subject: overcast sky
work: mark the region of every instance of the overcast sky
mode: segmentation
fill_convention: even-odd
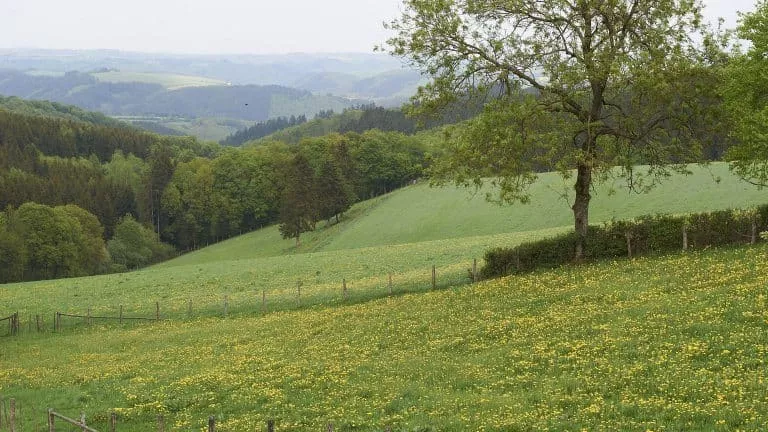
[[[386,39],[387,35],[381,24],[397,16],[402,2],[398,0],[119,0],[0,0],[0,48],[95,49],[99,48],[150,52],[217,53],[368,52]],[[709,17],[724,16],[729,26],[735,26],[737,10],[752,10],[754,0],[705,0]]]

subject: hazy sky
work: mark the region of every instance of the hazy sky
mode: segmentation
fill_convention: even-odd
[[[370,52],[373,46],[386,40],[387,34],[381,23],[397,16],[402,2],[398,0],[120,0],[0,0],[0,48],[94,49],[99,48],[155,52],[216,53],[353,52]],[[704,0],[709,9],[707,16],[724,16],[729,26],[735,25],[736,10],[752,10],[754,0]]]

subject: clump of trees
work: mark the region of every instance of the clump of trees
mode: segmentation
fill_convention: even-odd
[[[198,158],[177,164],[172,177],[162,194],[161,233],[164,239],[183,249],[192,248],[278,222],[287,238],[298,238],[300,234],[314,228],[318,221],[339,218],[357,200],[370,198],[396,189],[421,176],[426,165],[427,145],[422,138],[391,132],[369,131],[364,133],[332,134],[317,138],[307,138],[292,146],[278,142],[240,149],[226,149],[216,159]]]
[[[91,275],[130,268],[159,261],[172,255],[173,248],[160,242],[152,231],[134,221],[128,216],[119,224],[113,239],[106,245],[104,238],[104,229],[95,215],[75,205],[50,206],[29,202],[17,208],[9,208],[0,214],[0,283],[25,280],[51,279]]]
[[[300,116],[280,117],[261,122],[242,130],[240,130],[222,140],[220,144],[230,146],[239,146],[250,141],[265,137],[275,132],[291,127],[306,123],[307,119],[305,115],[298,115]]]
[[[138,131],[60,119],[27,116],[0,111],[0,209],[21,207],[28,203],[54,207],[73,205],[94,216],[103,230],[99,237],[110,240],[111,269],[137,268],[170,253],[153,249],[152,254],[135,239],[148,238],[148,234],[124,241],[126,225],[135,233],[141,225],[161,240],[181,250],[189,250],[280,221],[281,217],[302,206],[311,211],[309,224],[291,232],[292,236],[324,219],[339,218],[356,200],[369,198],[392,190],[421,175],[425,166],[427,146],[422,138],[391,132],[370,131],[363,133],[333,134],[318,138],[305,139],[293,145],[276,142],[239,149],[200,143],[193,138],[163,137]],[[71,271],[52,270],[44,274],[24,273],[23,279],[100,272],[101,268],[79,268]],[[22,235],[17,223],[3,239],[6,248],[13,246]],[[306,159],[305,174],[297,175],[291,167],[298,154]],[[303,177],[309,186],[302,197],[288,194]],[[126,252],[126,244],[132,245],[131,252]]]

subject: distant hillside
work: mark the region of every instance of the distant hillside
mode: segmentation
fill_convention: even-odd
[[[309,90],[316,93],[332,94],[372,100],[380,105],[390,107],[397,106],[407,101],[416,91],[419,85],[424,83],[425,79],[418,72],[410,70],[394,70],[367,77],[358,77],[351,74],[328,72],[323,72],[307,76],[293,83],[293,87]]]
[[[136,82],[159,84],[171,89],[193,86],[222,85],[229,83],[236,85],[279,85],[307,90],[317,95],[331,94],[344,97],[366,99],[386,107],[394,107],[406,102],[420,84],[425,82],[418,72],[403,67],[400,60],[384,54],[362,53],[293,54],[271,55],[185,55],[153,54],[111,51],[4,50],[0,49],[0,68],[14,69],[39,75],[60,76],[69,71],[92,72],[98,79],[115,83]]]
[[[312,116],[322,110],[333,110],[340,111],[347,107],[364,102],[333,96],[316,96],[308,91],[273,85],[269,86],[246,85],[242,86],[190,86],[171,91],[162,84],[143,82],[105,82],[88,73],[68,72],[59,76],[32,74],[11,70],[0,70],[0,94],[32,99],[44,99],[74,105],[89,110],[95,110],[110,115],[148,115],[179,116],[196,118],[219,117],[255,121],[261,121],[280,116],[301,115]]]
[[[264,137],[276,132],[305,123],[307,121],[306,116],[279,117],[262,122],[238,131],[228,136],[219,143],[230,146],[239,146],[249,141],[256,140]]]
[[[334,53],[312,54],[301,53],[266,55],[191,55],[129,52],[109,50],[0,50],[0,68],[4,68],[62,74],[69,71],[105,71],[118,70],[122,73],[154,73],[204,77],[229,82],[236,85],[254,84],[259,85],[272,84],[290,86],[316,74],[341,74],[359,79],[402,70],[401,61],[386,54],[362,53]]]
[[[352,132],[361,133],[372,130],[400,132],[410,136],[420,131],[433,129],[444,125],[458,123],[473,117],[479,113],[482,108],[482,103],[466,103],[462,102],[446,108],[438,118],[426,119],[422,125],[415,119],[407,116],[402,110],[381,107],[372,104],[359,106],[353,109],[348,109],[339,114],[328,113],[320,118],[295,126],[289,126],[264,137],[255,139],[256,142],[273,141],[279,141],[296,144],[304,138],[317,137],[335,132],[342,133]],[[240,134],[246,135],[245,131]]]
[[[170,90],[174,90],[187,87],[220,86],[229,84],[225,81],[203,77],[177,74],[134,72],[125,72],[117,70],[109,70],[91,74],[100,81],[105,82],[121,83],[130,82],[141,82],[158,84]]]
[[[254,141],[255,143],[269,141],[279,141],[291,144],[296,144],[304,138],[313,137],[318,137],[335,132],[339,132],[344,125],[359,120],[362,115],[362,110],[347,110],[340,114],[336,114],[325,118],[316,118],[305,123],[278,131],[258,140]]]
[[[79,121],[105,126],[116,127],[129,127],[128,124],[118,120],[97,112],[87,111],[72,105],[66,105],[54,102],[25,100],[14,96],[8,97],[4,97],[0,95],[0,108],[10,112],[30,116],[51,118],[64,120]]]

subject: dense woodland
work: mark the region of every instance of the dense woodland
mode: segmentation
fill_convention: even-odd
[[[79,121],[28,115],[0,110],[0,210],[0,257],[0,282],[65,277],[128,269],[165,259],[176,251],[184,251],[277,222],[284,223],[286,237],[296,237],[322,220],[338,219],[355,201],[386,193],[422,175],[426,161],[425,139],[393,132],[370,131],[363,133],[334,134],[302,140],[297,146],[277,142],[241,149],[225,148],[212,143],[202,143],[193,138],[160,136],[123,127],[110,127]],[[289,229],[288,214],[300,206],[301,228]],[[303,196],[292,193],[303,184]]]
[[[222,145],[235,146],[239,146],[249,141],[260,139],[271,134],[284,129],[306,123],[307,117],[301,114],[300,116],[280,117],[258,123],[248,128],[239,131],[229,136],[220,142]]]

